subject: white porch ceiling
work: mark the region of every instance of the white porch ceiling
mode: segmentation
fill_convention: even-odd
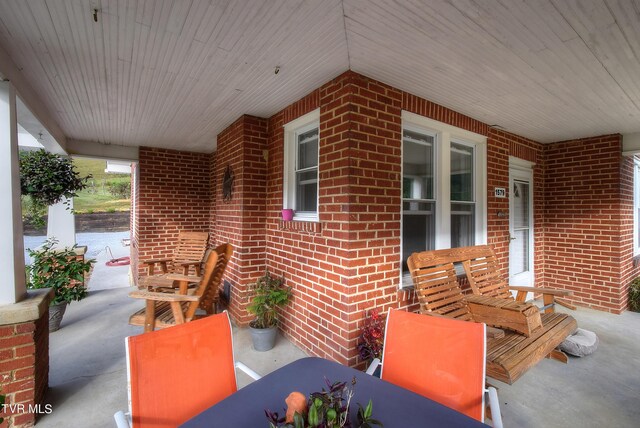
[[[6,51],[68,139],[131,146],[141,145],[208,152],[215,149],[215,136],[242,114],[268,117],[343,72],[350,69],[523,136],[545,142],[619,132],[640,132],[640,0],[449,0],[305,0],[0,0],[0,46]],[[93,22],[93,9],[98,9],[98,22]]]

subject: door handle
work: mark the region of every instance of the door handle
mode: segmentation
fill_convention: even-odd
[[[517,238],[511,235],[509,235],[509,240],[512,241],[516,239]]]

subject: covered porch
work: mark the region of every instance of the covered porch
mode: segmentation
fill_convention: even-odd
[[[633,76],[640,75],[639,6],[633,1],[543,1],[538,3],[466,2],[417,3],[355,0],[254,2],[250,1],[69,1],[61,2],[2,2],[0,11],[0,187],[0,232],[10,238],[0,242],[0,309],[11,311],[31,297],[24,287],[17,165],[17,132],[21,110],[37,121],[19,124],[65,154],[134,161],[131,256],[134,268],[143,259],[166,256],[179,231],[209,232],[211,246],[228,242],[236,249],[224,280],[231,317],[240,328],[249,322],[250,285],[267,269],[283,277],[295,296],[284,312],[281,334],[304,353],[363,368],[356,346],[367,309],[416,311],[418,303],[406,270],[406,258],[414,251],[490,243],[498,255],[504,276],[538,287],[558,287],[574,291],[570,301],[585,312],[616,328],[596,328],[600,321],[584,320],[584,326],[630,348],[626,362],[635,360],[633,342],[619,342],[621,331],[631,334],[638,317],[627,312],[630,282],[640,274],[640,169],[634,157],[640,150],[640,90]],[[1,362],[10,368],[17,353],[13,337],[22,329],[39,341],[29,363],[42,365],[49,346],[42,331],[47,304],[41,301],[32,320],[21,318],[3,330],[12,357]],[[536,407],[536,416],[526,414],[534,383],[500,389],[518,392],[509,403],[524,413],[514,424],[549,413]],[[570,390],[574,379],[563,374],[574,368],[563,366],[551,369],[541,393]],[[47,370],[41,367],[35,373],[38,402],[46,386]],[[622,389],[637,390],[637,379],[620,377],[609,390]],[[127,316],[106,310],[99,315],[118,326]],[[14,381],[11,396],[34,391]],[[619,398],[629,415],[636,411],[626,396]],[[282,220],[282,209],[295,209],[293,221]],[[584,383],[582,393],[590,394],[595,383]],[[601,359],[576,360],[578,367]],[[569,405],[556,413],[572,416]],[[115,291],[96,296],[123,297]],[[145,273],[133,269],[134,280]]]

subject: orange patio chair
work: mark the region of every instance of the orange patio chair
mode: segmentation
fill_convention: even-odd
[[[485,323],[473,323],[436,316],[424,315],[391,309],[388,314],[384,344],[381,378],[387,381],[429,398],[479,421],[484,421],[484,399],[487,392],[494,427],[502,427],[497,391],[492,387],[485,389]],[[367,373],[372,374],[380,362],[377,358],[368,369]]]
[[[129,414],[119,411],[114,415],[118,428],[175,427],[235,392],[237,388],[235,368],[239,368],[255,380],[260,379],[259,375],[240,362],[234,362],[231,324],[228,316],[226,312],[166,329],[126,338],[129,406]]]

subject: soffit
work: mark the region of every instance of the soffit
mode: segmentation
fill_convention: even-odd
[[[102,0],[28,1],[6,0],[0,1],[0,45],[6,50],[69,139],[135,146],[141,145],[210,152],[215,148],[215,136],[244,113],[267,118],[332,78],[350,69],[536,141],[547,142],[617,132],[640,132],[640,2],[631,0],[607,1],[556,0],[515,1],[465,0],[440,1],[330,0],[238,0],[234,1]],[[93,8],[99,9],[97,23],[92,16]]]

